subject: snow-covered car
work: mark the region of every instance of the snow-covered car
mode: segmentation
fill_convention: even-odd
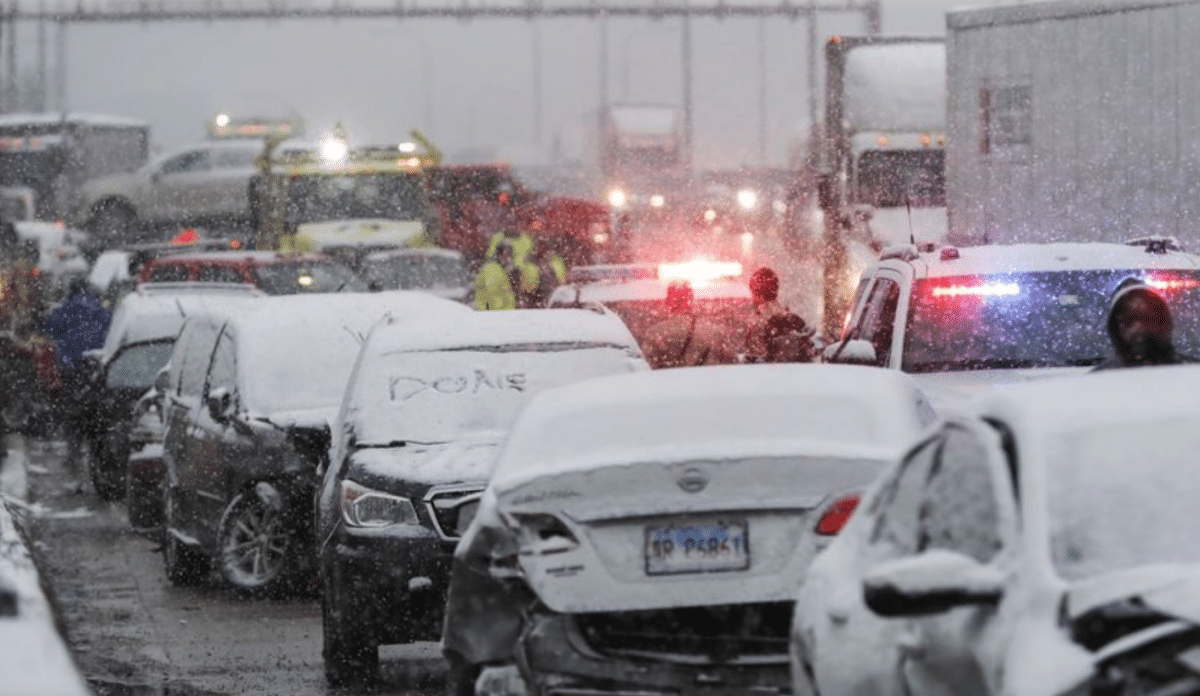
[[[322,580],[325,674],[332,685],[374,681],[378,668],[378,645],[439,638],[453,551],[461,532],[471,520],[504,438],[528,400],[547,389],[592,377],[649,370],[634,338],[614,314],[581,310],[517,310],[504,312],[472,312],[456,321],[392,322],[382,324],[368,337],[348,387],[317,504],[317,540]]]
[[[456,313],[472,314],[465,306],[423,293],[387,292],[265,297],[245,307],[209,309],[189,315],[171,354],[164,442],[166,468],[164,558],[168,578],[177,585],[201,582],[214,564],[225,582],[240,591],[256,594],[285,590],[312,579],[313,497],[328,454],[331,427],[365,335],[387,315],[399,322],[432,315],[451,323]]]
[[[746,280],[741,277],[741,264],[725,264],[701,261],[679,264],[660,264],[653,277],[644,277],[648,273],[646,265],[610,266],[614,274],[605,279],[568,284],[555,289],[547,303],[550,308],[604,306],[621,317],[638,341],[644,341],[651,327],[669,316],[665,300],[669,285],[675,281],[688,280],[694,290],[696,314],[723,327],[730,335],[741,336],[752,305],[751,295]]]
[[[115,311],[103,346],[98,353],[93,383],[89,385],[88,408],[93,424],[88,430],[90,450],[90,473],[95,491],[102,499],[115,500],[125,495],[132,480],[132,456],[140,452],[143,445],[132,434],[149,404],[141,404],[170,355],[175,341],[188,313],[250,300],[263,294],[249,285],[145,284],[125,297]],[[151,465],[143,463],[136,475],[143,484],[154,474],[161,480],[161,469],[142,471]]]
[[[249,219],[249,189],[251,180],[256,172],[255,159],[263,150],[263,142],[254,140],[213,140],[174,150],[159,157],[133,172],[94,179],[84,185],[74,221],[103,240],[129,239],[130,231],[146,225],[216,225],[245,224]]]
[[[832,696],[871,694],[1002,694],[1017,696],[1196,693],[1200,672],[1195,656],[1200,648],[1200,551],[1194,542],[1200,486],[1194,463],[1200,448],[1200,368],[1164,367],[1113,371],[1072,380],[1047,380],[1007,387],[940,425],[877,480],[842,533],[814,562],[799,593],[792,631],[794,694]]]
[[[1200,355],[1200,261],[1193,255],[1179,251],[1169,238],[1138,240],[1132,244],[1092,243],[1022,244],[971,247],[901,246],[888,249],[862,274],[841,340],[826,348],[825,361],[873,364],[912,373],[937,402],[950,407],[996,385],[1085,372],[1112,351],[1106,327],[1109,302],[1119,286],[1139,278],[1163,294],[1173,308],[1175,345],[1183,355]]]
[[[790,364],[684,368],[591,380],[546,392],[531,402],[514,426],[472,522],[456,547],[443,643],[456,693],[469,693],[478,667],[515,662],[530,694],[668,694],[708,692],[788,692],[788,630],[796,587],[813,557],[854,510],[858,494],[935,420],[929,402],[906,374],[863,367]]]
[[[381,250],[366,254],[358,264],[357,272],[372,290],[422,290],[445,298],[467,303],[471,289],[472,279],[465,259],[461,252],[448,249],[427,247],[423,248]]]

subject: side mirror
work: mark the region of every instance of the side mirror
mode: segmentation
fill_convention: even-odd
[[[822,355],[822,362],[843,364],[875,366],[879,364],[874,346],[871,342],[860,339],[851,339],[849,340],[836,342],[826,347]]]
[[[164,367],[156,376],[153,386],[153,389],[160,394],[166,394],[170,388],[170,372],[168,367]]]
[[[886,617],[918,616],[932,614],[967,605],[996,605],[1004,594],[1005,576],[996,569],[982,564],[964,554],[936,548],[917,555],[883,563],[866,574],[863,581],[863,595],[866,605],[876,614]]]
[[[206,405],[210,416],[215,422],[224,424],[232,420],[234,405],[232,394],[226,389],[222,387],[211,390],[206,400]]]

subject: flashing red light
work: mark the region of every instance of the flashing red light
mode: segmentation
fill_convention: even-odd
[[[695,285],[702,285],[721,278],[731,278],[741,276],[744,270],[740,262],[718,262],[705,259],[696,259],[691,261],[678,263],[664,263],[659,266],[658,275],[660,279],[671,280],[685,280]]]
[[[180,246],[195,244],[199,239],[199,235],[195,229],[191,228],[183,228],[176,236],[171,239],[171,244]]]
[[[816,534],[822,536],[832,536],[838,534],[850,518],[860,502],[860,495],[856,493],[839,498],[827,509],[818,522],[815,528]]]
[[[1152,288],[1161,292],[1170,292],[1192,289],[1200,287],[1200,279],[1195,276],[1187,274],[1162,273],[1149,275],[1145,280],[1146,284]]]
[[[242,245],[241,240],[234,239],[229,241],[229,246],[231,250],[237,250],[241,249]]]
[[[978,297],[1013,296],[1020,294],[1020,287],[1015,283],[989,283],[977,285],[965,285],[959,284],[940,286],[936,286],[931,290],[932,297],[949,297],[972,296]]]

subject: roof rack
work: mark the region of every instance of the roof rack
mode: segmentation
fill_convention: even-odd
[[[1147,253],[1164,254],[1170,251],[1183,252],[1182,246],[1177,238],[1173,236],[1164,236],[1152,235],[1150,236],[1130,239],[1123,242],[1127,245],[1132,246],[1144,246]]]

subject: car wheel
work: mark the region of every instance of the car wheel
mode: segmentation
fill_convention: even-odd
[[[208,561],[200,552],[175,537],[170,530],[175,524],[176,515],[172,492],[168,489],[164,494],[164,508],[165,526],[162,547],[166,574],[171,583],[177,586],[192,586],[200,584],[207,576],[209,569]]]
[[[109,247],[136,239],[139,235],[138,224],[135,212],[128,205],[113,201],[109,201],[99,204],[92,214],[89,229],[102,247]]]
[[[322,601],[323,639],[323,656],[327,683],[332,687],[365,686],[372,684],[378,676],[378,646],[374,639],[369,625],[361,621],[356,621],[341,607],[335,607],[335,596],[344,590],[336,583],[326,583]]]
[[[242,493],[234,498],[223,516],[218,537],[218,567],[225,581],[240,591],[258,594],[272,593],[282,588],[288,579],[287,573],[297,546],[295,539],[282,512],[264,503],[254,493]]]

